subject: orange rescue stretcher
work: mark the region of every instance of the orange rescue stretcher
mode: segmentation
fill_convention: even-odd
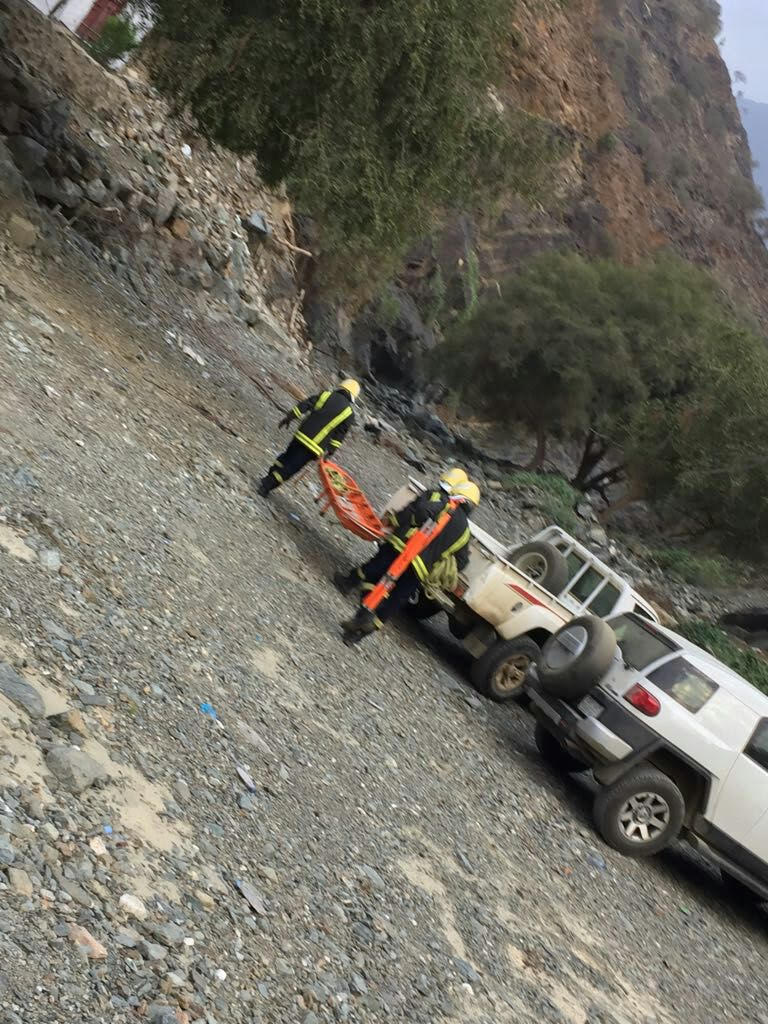
[[[320,459],[317,464],[323,492],[316,500],[323,503],[319,514],[324,515],[331,507],[343,527],[362,539],[375,542],[385,537],[385,527],[352,476],[345,470],[330,460]]]

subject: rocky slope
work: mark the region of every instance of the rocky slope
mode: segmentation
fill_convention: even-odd
[[[487,704],[465,685],[466,662],[441,630],[394,627],[360,650],[342,647],[337,624],[350,608],[328,584],[331,570],[363,556],[366,548],[313,509],[310,477],[267,504],[253,497],[250,484],[282,442],[273,425],[284,395],[268,402],[260,385],[288,375],[301,389],[313,386],[309,376],[263,337],[254,343],[235,318],[166,301],[161,289],[141,300],[114,270],[41,215],[41,236],[24,250],[0,234],[0,828],[0,1013],[5,1024],[77,1020],[93,1024],[327,1024],[332,1021],[479,1024],[668,1024],[681,1018],[762,1023],[768,990],[759,964],[764,944],[763,913],[729,905],[714,873],[683,848],[647,865],[622,859],[603,846],[591,829],[587,788],[550,775],[536,755],[526,712]],[[378,502],[408,470],[396,452],[359,430],[344,447],[344,460]],[[482,522],[510,534],[520,527],[521,508],[488,487]],[[429,448],[411,438],[430,476],[440,464]],[[221,351],[251,366],[246,378]]]
[[[152,289],[183,284],[193,307],[225,310],[285,347],[293,348],[301,326],[300,295],[295,282],[295,248],[289,238],[293,228],[287,201],[264,190],[252,161],[241,160],[204,142],[183,118],[169,119],[167,107],[135,68],[114,76],[93,61],[58,22],[47,20],[22,0],[0,1],[0,132],[0,163],[15,165],[22,180],[13,184],[6,176],[3,190],[13,198],[33,197],[77,236],[81,245],[103,258],[144,299]]]
[[[127,134],[132,110],[150,111],[160,122],[141,131],[173,150],[186,128],[160,117],[152,93],[113,81],[48,36],[44,70],[61,85],[69,74],[73,106],[57,138],[44,136],[46,171],[59,184],[55,157],[78,159],[76,216],[43,195],[29,203],[30,179],[9,154],[0,166],[0,573],[0,1019],[5,1024],[328,1024],[333,1021],[486,1024],[670,1024],[681,1017],[765,1024],[764,913],[730,903],[713,871],[684,848],[647,865],[621,859],[601,844],[590,825],[588,786],[553,777],[537,756],[524,710],[489,705],[466,686],[467,662],[441,628],[412,629],[401,623],[358,651],[342,647],[337,623],[351,608],[328,584],[331,571],[365,556],[367,548],[315,513],[311,475],[267,504],[253,497],[251,485],[283,441],[274,424],[292,392],[318,386],[267,291],[274,263],[252,261],[246,286],[263,299],[266,316],[247,329],[239,306],[190,288],[164,247],[175,245],[149,215],[140,239],[123,230],[125,209],[86,197],[126,172],[135,191],[156,204],[145,172],[132,162],[150,140]],[[418,463],[433,478],[441,465],[431,420],[393,418],[393,429],[357,430],[342,457],[377,504]],[[177,182],[185,203],[200,199],[201,233],[229,249],[218,275],[229,281],[241,206],[258,198],[258,184],[221,154],[208,154]],[[479,522],[513,540],[541,524],[524,496],[500,493],[471,455],[468,462],[487,492]],[[1,80],[15,86],[18,127],[40,133],[59,97],[31,88],[30,72],[13,65]],[[585,532],[626,573],[660,586],[585,518]],[[664,594],[676,607],[741,605],[682,589]],[[120,214],[103,235],[91,227],[109,205]],[[73,152],[75,140],[97,158],[93,170]],[[206,212],[220,204],[228,215],[227,228]],[[37,44],[33,34],[21,44],[31,61]]]
[[[712,270],[737,305],[768,323],[768,255],[752,223],[755,207],[750,152],[726,68],[716,47],[717,17],[709,0],[521,0],[516,9],[516,30],[510,42],[502,100],[519,105],[558,125],[571,144],[545,208],[529,210],[510,197],[498,216],[468,215],[446,226],[441,236],[417,249],[383,303],[373,304],[350,324],[321,308],[308,310],[314,327],[341,350],[354,352],[359,362],[389,380],[418,378],[419,358],[436,340],[430,316],[444,323],[482,288],[491,286],[539,251],[554,246],[576,247],[587,253],[637,261],[667,247]]]

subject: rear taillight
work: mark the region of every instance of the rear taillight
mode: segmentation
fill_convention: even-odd
[[[650,717],[656,716],[660,711],[661,706],[660,701],[640,684],[636,684],[630,690],[625,693],[624,697],[631,705],[644,714]]]

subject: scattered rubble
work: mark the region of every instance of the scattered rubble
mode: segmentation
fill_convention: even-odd
[[[292,334],[300,320],[293,251],[278,240],[292,232],[289,204],[265,191],[250,160],[238,160],[204,142],[185,121],[170,118],[166,104],[148,84],[140,68],[132,67],[115,76],[94,64],[73,40],[55,40],[61,57],[70,67],[68,82],[86,66],[90,75],[103,77],[103,90],[112,101],[101,123],[94,124],[92,112],[62,98],[53,86],[19,58],[20,40],[49,28],[19,0],[8,0],[11,24],[30,24],[26,35],[18,29],[13,42],[0,40],[0,123],[7,136],[0,144],[0,187],[10,196],[32,195],[45,207],[61,213],[66,224],[97,248],[114,269],[143,299],[156,284],[163,273],[207,300],[217,303],[280,346],[295,350],[300,335]],[[14,213],[7,226],[14,243],[26,249],[34,245],[40,232],[31,221]],[[56,66],[47,69],[56,77]]]
[[[35,114],[47,112],[103,169],[66,179],[44,165],[56,189],[83,191],[83,218],[102,208],[84,189],[98,179],[129,213],[136,189],[150,201],[126,261],[79,245],[81,221],[44,212],[36,245],[22,250],[4,240],[0,319],[0,937],[3,1024],[48,1024],[51,1020],[162,1024],[372,1024],[376,1022],[510,1024],[672,1024],[680,1011],[705,1020],[760,1020],[768,994],[759,964],[765,942],[762,914],[734,906],[706,865],[684,848],[650,864],[623,859],[600,845],[587,818],[584,789],[553,776],[537,756],[525,709],[491,705],[467,688],[466,658],[441,626],[394,625],[369,646],[352,651],[340,644],[337,624],[350,607],[328,584],[333,569],[360,561],[370,549],[315,512],[312,474],[264,504],[249,484],[279,448],[274,422],[288,399],[275,380],[306,393],[319,382],[259,323],[251,334],[207,302],[198,309],[119,285],[143,243],[173,247],[190,239],[195,222],[172,208],[162,229],[153,223],[161,187],[187,205],[204,160],[188,138],[167,141],[183,165],[175,188],[146,162],[139,182],[110,168],[114,126],[76,126],[43,90]],[[382,404],[345,446],[341,457],[378,506],[415,463],[433,480],[444,463],[431,420],[408,430],[401,410]],[[479,523],[514,540],[543,524],[519,495],[491,486],[505,469],[496,459],[464,455],[486,487]],[[279,222],[266,202],[246,191],[225,212],[227,244],[259,233],[258,209],[273,232]],[[129,110],[146,102],[132,145],[149,147],[155,100],[140,80],[115,86]],[[608,538],[604,556],[639,580],[660,582]],[[212,277],[232,281],[231,255],[208,263]],[[583,535],[603,545],[592,510],[583,509]],[[245,250],[234,247],[246,291],[250,286]],[[14,65],[12,80],[27,104],[31,90]],[[692,589],[679,602],[706,599]],[[253,223],[237,227],[232,209]],[[158,193],[143,187],[152,172]]]

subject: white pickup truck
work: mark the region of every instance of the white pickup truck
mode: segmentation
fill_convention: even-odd
[[[428,618],[444,609],[448,614],[450,630],[476,659],[471,669],[472,682],[481,693],[501,703],[520,696],[528,668],[539,658],[544,642],[574,617],[588,613],[602,618],[632,611],[658,623],[656,612],[621,576],[612,570],[591,551],[557,526],[550,526],[519,547],[502,543],[470,520],[472,537],[469,562],[454,594],[440,594],[432,601],[421,595],[412,612],[419,618]],[[413,478],[388,500],[384,511],[401,509],[426,488],[417,479]]]

